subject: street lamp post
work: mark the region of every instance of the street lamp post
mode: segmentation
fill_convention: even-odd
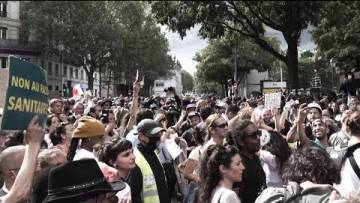
[[[60,57],[60,72],[61,84],[60,88],[61,90],[61,94],[64,98],[65,95],[64,94],[63,88],[62,90],[63,86],[63,72],[64,74],[63,65],[63,56],[64,46],[62,43],[59,45]]]

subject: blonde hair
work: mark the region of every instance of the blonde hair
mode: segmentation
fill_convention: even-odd
[[[211,129],[214,125],[215,121],[216,120],[220,118],[221,118],[223,117],[219,114],[215,113],[216,114],[212,114],[206,119],[205,124],[206,122],[206,136],[205,141],[206,143],[209,139],[210,141],[211,136],[210,127]]]

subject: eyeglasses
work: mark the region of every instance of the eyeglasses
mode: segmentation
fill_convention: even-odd
[[[259,130],[256,131],[250,134],[248,134],[248,137],[254,138],[254,139],[258,137],[256,136],[261,136],[262,132]]]
[[[226,123],[225,123],[218,125],[214,125],[214,127],[224,128],[228,126],[228,124]]]

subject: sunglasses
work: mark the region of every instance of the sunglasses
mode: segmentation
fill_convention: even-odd
[[[218,125],[214,125],[214,127],[223,128],[227,127],[229,125],[226,123],[225,123]]]

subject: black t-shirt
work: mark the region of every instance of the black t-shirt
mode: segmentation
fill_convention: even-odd
[[[264,188],[266,188],[266,177],[265,172],[264,172],[260,162],[259,157],[255,155],[254,158],[249,158],[240,154],[242,161],[244,165],[245,169],[243,173],[242,180],[241,182],[236,182],[234,185],[235,188],[239,188],[239,192],[238,196],[240,197],[242,203],[254,203],[256,199]]]
[[[287,134],[292,126],[292,124],[286,119],[285,118],[284,128],[279,132],[283,135],[287,135]],[[268,124],[266,124],[274,129],[275,129],[275,123],[276,122],[272,121]]]
[[[142,154],[147,161],[150,166],[153,173],[155,177],[156,184],[160,201],[160,203],[166,203],[170,202],[167,184],[165,175],[164,170],[157,156],[154,152],[139,144],[137,148]],[[130,171],[129,177],[127,181],[129,183],[131,190],[131,195],[132,203],[140,203],[142,202],[141,197],[143,185],[143,179],[142,174],[140,169],[137,165],[135,168]]]

